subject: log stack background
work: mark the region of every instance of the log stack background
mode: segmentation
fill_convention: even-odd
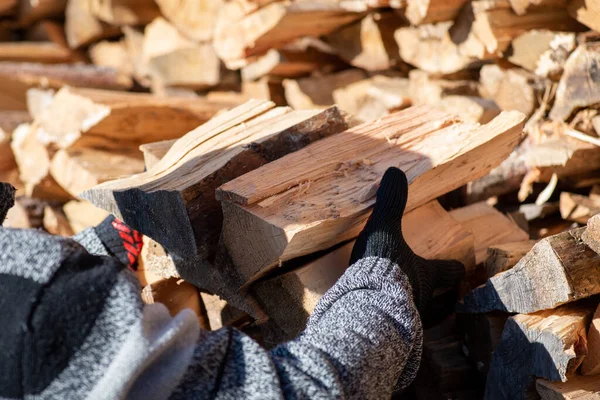
[[[422,368],[408,395],[419,399],[494,398],[596,399],[600,390],[600,271],[600,222],[593,217],[600,210],[600,5],[594,0],[296,0],[292,1],[204,0],[0,0],[0,179],[17,186],[19,198],[5,225],[41,229],[66,237],[98,223],[111,211],[147,236],[138,269],[144,302],[164,301],[172,312],[192,307],[207,330],[227,325],[239,327],[269,346],[298,334],[319,298],[345,270],[353,240],[367,218],[378,179],[388,165],[404,166],[411,181],[411,202],[403,224],[406,238],[418,254],[432,258],[455,258],[464,262],[469,273],[460,291],[436,297],[439,304],[452,304],[456,296],[461,299],[458,313],[426,330]]]

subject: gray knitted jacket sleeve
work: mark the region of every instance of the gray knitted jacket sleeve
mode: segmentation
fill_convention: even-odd
[[[71,335],[86,336],[68,347],[69,361],[54,371],[46,369],[44,385],[37,384],[22,397],[34,399],[245,399],[323,399],[327,398],[382,399],[389,398],[395,385],[406,386],[414,377],[419,364],[422,342],[422,330],[407,278],[397,265],[386,259],[371,257],[357,261],[323,297],[309,320],[307,328],[298,338],[268,351],[240,331],[228,327],[212,332],[200,329],[195,314],[187,309],[172,318],[162,304],[142,305],[139,285],[128,268],[119,268],[106,256],[88,257],[86,253],[105,254],[92,229],[76,237],[79,243],[29,231],[0,229],[1,286],[10,274],[36,290],[48,291],[53,283],[75,288],[71,293],[61,292],[62,306],[67,311],[72,301],[73,315],[90,316],[91,308],[86,306],[94,295],[98,280],[94,278],[69,286],[65,277],[76,276],[77,260],[99,263],[98,269],[92,265],[81,266],[81,271],[109,271],[115,277],[103,281],[101,288],[107,300],[96,301],[93,309],[95,321],[85,329],[74,326],[78,319],[73,317],[67,330]],[[16,398],[9,393],[19,393],[21,387],[0,393],[0,398]],[[53,324],[43,324],[48,330],[46,343],[52,343]],[[11,386],[11,381],[0,381],[0,389]],[[0,295],[0,303],[12,301]],[[20,323],[14,326],[18,332],[24,325]]]

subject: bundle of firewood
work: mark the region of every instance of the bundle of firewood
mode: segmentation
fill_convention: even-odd
[[[65,237],[97,224],[110,212],[144,234],[145,245],[138,266],[144,302],[164,302],[173,313],[192,307],[205,329],[236,325],[269,346],[299,334],[319,299],[345,271],[354,240],[369,216],[380,177],[390,165],[405,169],[410,182],[410,195],[403,228],[408,244],[422,257],[461,260],[468,274],[460,290],[436,294],[441,315],[459,299],[458,313],[426,331],[422,367],[412,390],[417,398],[597,398],[600,388],[600,277],[600,219],[600,160],[600,4],[592,0],[288,0],[0,0],[0,180],[16,185],[19,196],[5,226],[39,228]]]

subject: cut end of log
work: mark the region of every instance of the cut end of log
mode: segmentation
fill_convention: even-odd
[[[562,304],[591,296],[600,292],[600,279],[595,271],[600,260],[600,256],[586,245],[581,238],[586,228],[579,228],[548,237],[540,241],[511,269],[493,276],[485,285],[475,289],[465,296],[461,311],[468,312],[488,312],[494,310],[521,313],[529,313],[554,308]]]
[[[120,217],[133,228],[152,238],[174,254],[209,256],[214,253],[222,218],[219,204],[215,199],[215,191],[218,186],[249,171],[318,140],[346,129],[348,124],[336,106],[323,110],[294,110],[282,107],[274,108],[273,102],[253,100],[219,115],[171,144],[163,157],[144,173],[123,179],[107,182],[83,193],[82,197]],[[179,227],[175,232],[172,228],[173,221],[177,221]]]

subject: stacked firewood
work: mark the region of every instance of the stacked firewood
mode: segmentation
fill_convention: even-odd
[[[405,169],[410,181],[410,196],[403,228],[407,240],[416,253],[427,258],[459,259],[466,265],[467,277],[462,288],[435,296],[441,312],[451,310],[459,297],[458,312],[426,331],[421,371],[411,390],[417,398],[597,398],[600,388],[600,274],[597,267],[600,254],[600,175],[600,4],[591,0],[268,0],[0,0],[0,179],[17,186],[19,197],[5,225],[41,229],[66,237],[94,225],[111,212],[146,236],[138,267],[144,302],[164,302],[173,313],[192,307],[205,329],[236,325],[269,346],[299,334],[319,299],[345,271],[353,241],[369,216],[379,179],[389,165]]]

